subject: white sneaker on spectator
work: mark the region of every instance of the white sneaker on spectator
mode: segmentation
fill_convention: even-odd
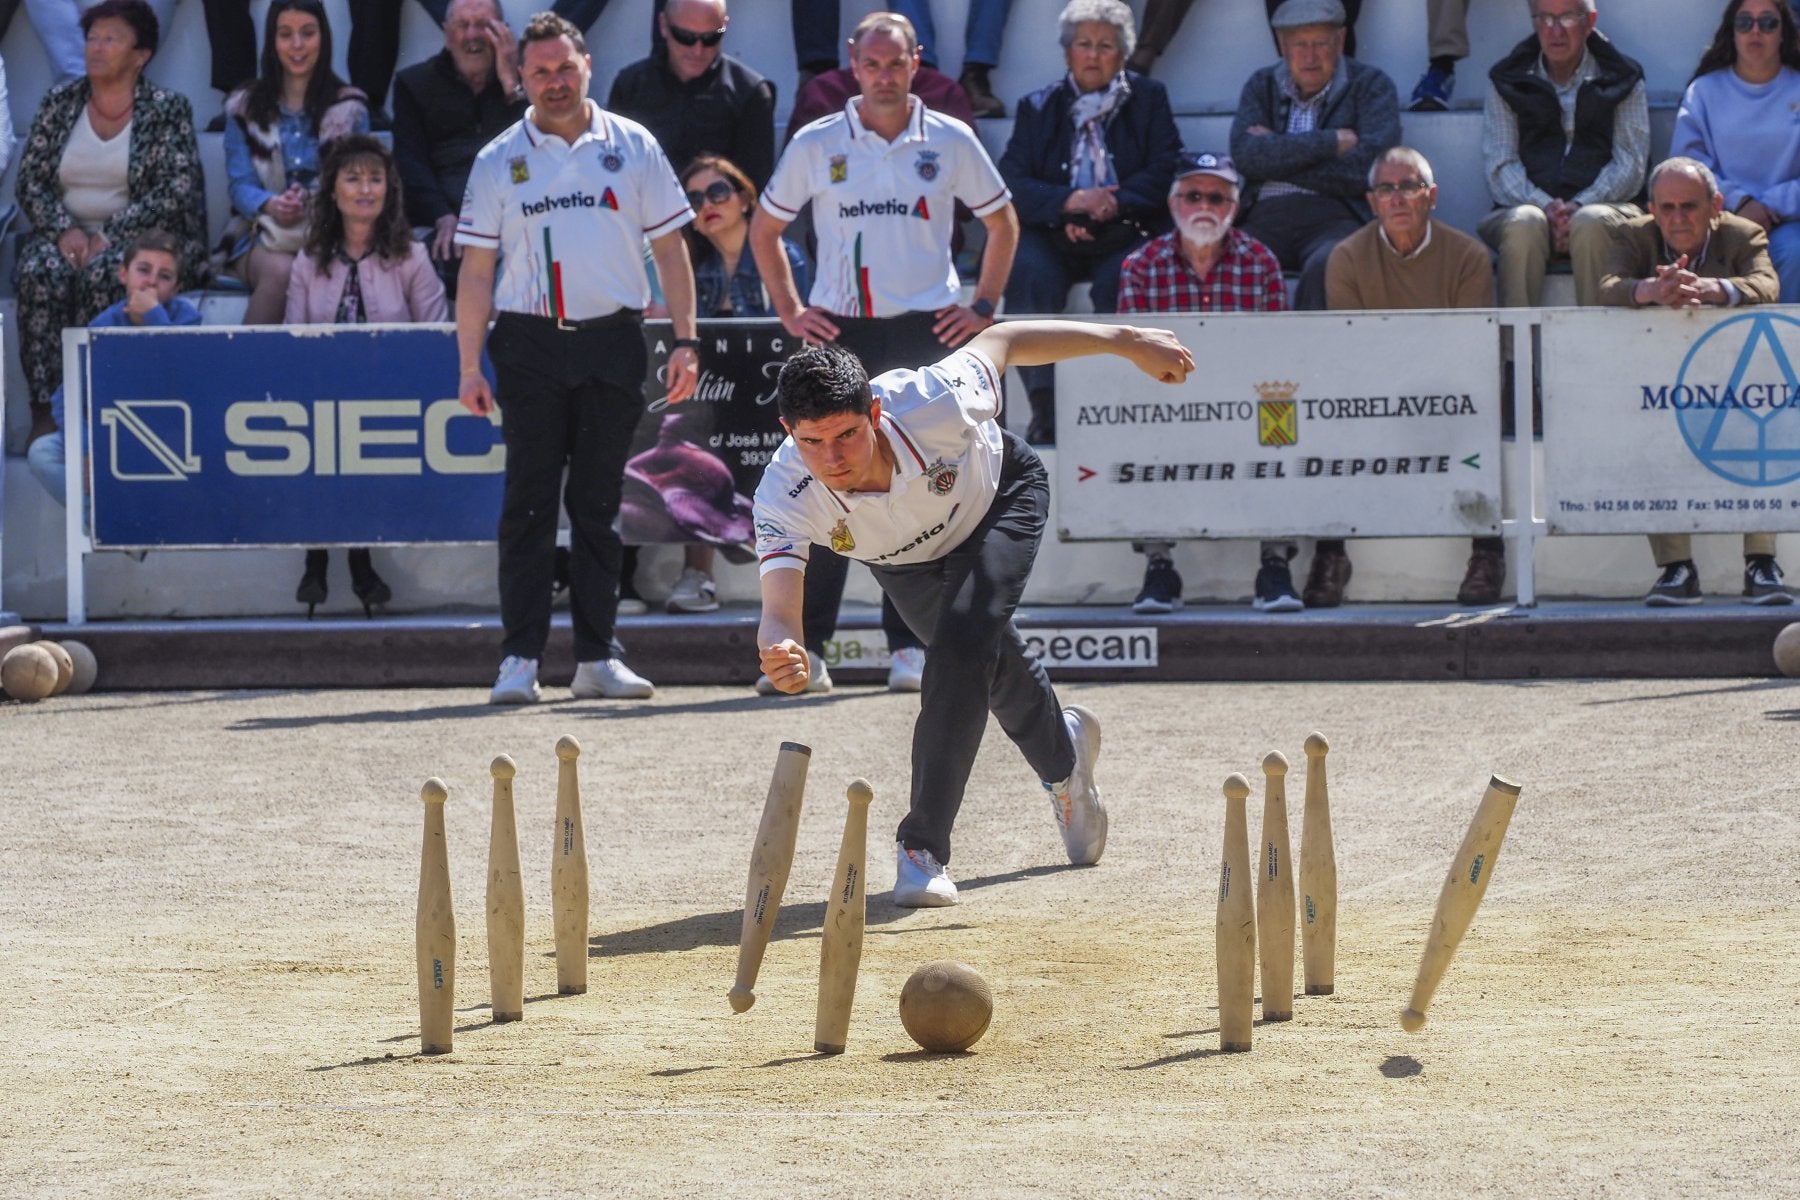
[[[619,658],[610,658],[578,664],[571,686],[572,693],[576,699],[648,699],[654,695],[654,687],[652,683],[635,672]]]
[[[496,681],[490,693],[490,705],[536,703],[541,696],[537,679],[538,661],[517,656],[507,656],[501,663]]]
[[[825,663],[820,658],[809,651],[809,682],[804,694],[825,694],[831,692],[834,685]],[[781,694],[766,674],[759,676],[755,684],[755,692],[760,695],[774,695]]]
[[[1097,717],[1083,707],[1070,705],[1062,713],[1075,749],[1075,767],[1070,777],[1060,783],[1045,782],[1043,786],[1050,794],[1054,813],[1070,862],[1077,865],[1091,865],[1098,862],[1104,850],[1107,836],[1108,818],[1092,773],[1100,750],[1101,733]]]
[[[898,906],[911,908],[952,906],[958,903],[957,889],[944,868],[928,850],[909,849],[896,842],[896,881],[894,889],[894,903]]]
[[[926,652],[920,647],[906,647],[892,653],[887,688],[890,692],[905,693],[916,693],[921,691]]]
[[[679,577],[666,603],[666,610],[671,614],[692,613],[710,613],[718,610],[720,606],[715,582],[707,572],[693,567],[685,567]]]
[[[648,614],[648,605],[644,600],[635,596],[622,596],[618,602],[617,615],[622,616],[635,616]]]

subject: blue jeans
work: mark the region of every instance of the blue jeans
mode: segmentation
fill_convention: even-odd
[[[1137,246],[1130,246],[1100,260],[1080,260],[1060,253],[1056,236],[1036,227],[1022,229],[1004,295],[1007,314],[1061,314],[1065,309],[1071,283],[1091,279],[1090,296],[1095,313],[1116,313],[1122,262]],[[1054,368],[1049,366],[1016,368],[1028,392],[1054,387]]]
[[[32,474],[60,506],[65,503],[66,474],[64,433],[58,431],[46,435],[31,443],[27,451],[27,464]]]
[[[1800,220],[1778,224],[1769,234],[1769,251],[1780,280],[1779,301],[1784,304],[1800,302]]]
[[[999,62],[1002,36],[1013,0],[970,0],[966,19],[964,65],[994,66]],[[935,26],[928,0],[894,0],[892,10],[905,16],[912,22],[918,37],[922,60],[929,65],[937,65]]]

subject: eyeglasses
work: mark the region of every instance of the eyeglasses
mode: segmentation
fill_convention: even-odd
[[[1544,29],[1559,27],[1565,31],[1573,31],[1585,23],[1591,14],[1585,13],[1550,14],[1533,12],[1532,17],[1535,24]]]
[[[718,46],[725,34],[725,29],[720,29],[705,33],[694,32],[669,23],[666,28],[670,36],[680,45],[688,47],[699,45],[709,48]]]
[[[1396,195],[1400,195],[1410,199],[1428,190],[1429,185],[1418,179],[1411,179],[1396,183],[1382,183],[1373,185],[1369,190],[1379,198],[1390,198]]]
[[[707,203],[722,204],[731,198],[736,192],[735,186],[724,180],[717,180],[708,186],[704,191],[690,190],[686,192],[686,197],[695,212],[699,212]]]
[[[1765,34],[1777,33],[1781,26],[1780,18],[1775,14],[1769,12],[1756,17],[1740,11],[1735,18],[1733,24],[1734,31],[1739,34],[1749,34],[1753,29]]]
[[[1188,190],[1176,193],[1177,197],[1185,203],[1191,205],[1204,204],[1211,207],[1225,207],[1235,203],[1235,197],[1228,193],[1217,191]]]

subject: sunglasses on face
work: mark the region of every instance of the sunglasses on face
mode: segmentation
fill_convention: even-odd
[[[736,193],[733,185],[723,180],[718,180],[709,185],[704,191],[690,190],[686,192],[686,197],[695,212],[699,212],[707,203],[722,204],[731,198]]]
[[[1422,180],[1412,179],[1396,183],[1381,183],[1372,186],[1370,190],[1376,197],[1389,198],[1400,195],[1410,199],[1427,190],[1427,186]]]
[[[725,33],[723,29],[702,33],[693,32],[669,23],[667,27],[669,35],[682,46],[691,47],[697,45],[712,48],[719,45]]]
[[[1210,190],[1204,191],[1195,189],[1175,193],[1183,202],[1190,205],[1199,205],[1204,204],[1211,207],[1226,207],[1234,202],[1233,196],[1228,193]]]
[[[1756,16],[1741,12],[1734,18],[1733,27],[1737,34],[1747,34],[1754,30],[1767,34],[1776,33],[1780,28],[1780,19],[1776,14],[1768,13]]]

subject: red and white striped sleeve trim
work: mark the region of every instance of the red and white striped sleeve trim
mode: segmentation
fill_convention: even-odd
[[[1010,189],[1003,187],[996,195],[978,205],[969,205],[973,214],[978,218],[984,217],[993,213],[1007,205],[1012,199]]]

